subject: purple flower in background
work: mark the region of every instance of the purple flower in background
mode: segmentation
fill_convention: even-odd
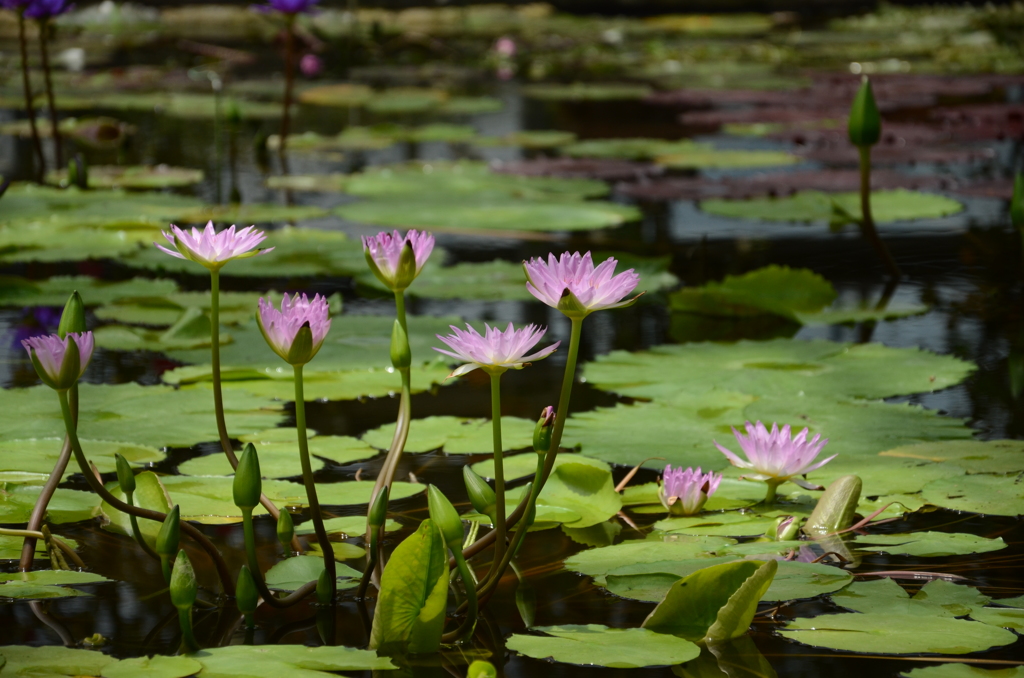
[[[75,384],[84,372],[92,356],[94,348],[93,333],[88,331],[83,333],[68,333],[63,340],[58,334],[37,336],[22,341],[22,345],[26,349],[41,380],[47,385],[57,390],[66,390]],[[66,360],[71,341],[78,349],[78,362]]]
[[[0,0],[0,7],[16,11],[20,9],[24,8],[30,4],[32,0]]]
[[[299,65],[300,71],[307,77],[311,78],[320,74],[323,68],[323,64],[320,58],[310,52],[301,57]]]
[[[564,253],[557,259],[550,253],[546,262],[541,258],[535,258],[523,263],[527,279],[527,289],[535,298],[571,317],[582,318],[594,311],[629,306],[641,295],[622,301],[639,284],[639,276],[632,268],[615,275],[616,259],[609,258],[595,268],[589,250],[585,255]]]
[[[661,486],[659,490],[659,497],[663,505],[672,515],[685,516],[691,516],[699,513],[707,500],[717,489],[722,479],[722,475],[711,472],[703,475],[700,467],[683,469],[681,467],[674,469],[669,464],[665,469]]]
[[[283,14],[292,15],[311,11],[319,0],[268,0],[265,5],[252,5],[253,9],[263,12],[276,11]]]
[[[294,365],[301,365],[309,362],[319,350],[330,328],[329,307],[326,298],[318,294],[311,300],[304,294],[296,294],[289,298],[288,294],[284,294],[279,311],[272,302],[263,298],[258,301],[257,323],[269,346],[288,363]],[[310,338],[308,345],[296,340],[303,327],[308,327]]]
[[[362,238],[366,260],[371,270],[378,279],[391,290],[397,292],[405,290],[421,272],[435,245],[434,237],[426,232],[411,230],[404,237],[395,229],[392,233],[382,232],[375,236]]]
[[[75,5],[65,0],[31,0],[28,5],[25,11],[25,16],[31,18],[43,20],[61,15],[73,9]]]
[[[491,374],[500,374],[509,369],[521,369],[530,361],[545,358],[557,349],[560,341],[531,355],[524,355],[534,347],[547,331],[532,324],[517,330],[511,322],[504,331],[485,325],[485,335],[480,335],[469,323],[465,332],[454,326],[450,326],[454,333],[446,336],[436,335],[438,339],[445,343],[452,351],[434,348],[434,350],[468,363],[451,372],[449,378],[463,375],[480,367]]]
[[[497,55],[504,58],[510,58],[514,57],[517,51],[517,47],[515,41],[511,38],[507,36],[503,36],[496,41],[494,45],[494,50]]]
[[[806,489],[820,489],[822,488],[798,477],[822,467],[837,455],[815,462],[817,456],[828,441],[818,434],[807,441],[808,431],[807,427],[792,438],[789,424],[780,429],[774,422],[770,433],[759,420],[755,426],[748,421],[745,425],[747,436],[741,434],[733,428],[733,432],[747,459],[743,459],[714,441],[719,450],[728,457],[733,466],[755,471],[743,477],[767,482],[770,488],[768,501],[774,500],[774,487],[788,480]]]
[[[196,227],[189,232],[171,224],[171,232],[162,233],[174,249],[173,250],[156,243],[156,247],[169,254],[178,258],[194,261],[213,271],[219,270],[224,264],[233,259],[246,258],[270,252],[274,247],[261,250],[255,248],[267,237],[264,233],[250,226],[237,231],[234,225],[218,233],[215,230],[211,220],[201,233]]]

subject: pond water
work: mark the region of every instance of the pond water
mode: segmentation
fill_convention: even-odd
[[[354,242],[391,225],[432,229],[445,267],[581,250],[615,253],[649,267],[654,284],[636,306],[594,314],[585,321],[572,415],[660,404],[626,377],[600,371],[609,354],[707,342],[816,340],[929,351],[971,363],[962,373],[945,363],[919,367],[909,353],[864,364],[864,385],[907,371],[902,383],[846,392],[850,372],[823,381],[840,395],[923,407],[947,420],[951,433],[923,428],[916,410],[838,425],[829,409],[803,419],[864,465],[865,495],[921,496],[911,483],[872,493],[878,453],[920,442],[956,439],[1024,439],[1024,249],[1008,214],[1011,175],[1019,169],[1024,60],[1010,47],[992,57],[969,41],[1007,46],[993,19],[946,10],[825,24],[783,17],[752,31],[738,20],[713,30],[655,33],[642,19],[547,18],[551,25],[507,27],[521,50],[503,63],[492,47],[496,33],[469,13],[464,33],[439,20],[422,27],[363,17],[369,37],[350,46],[334,9],[303,27],[302,47],[324,63],[317,77],[300,76],[291,132],[319,134],[291,138],[286,161],[265,146],[280,122],[273,113],[248,113],[244,106],[280,106],[281,36],[265,29],[258,39],[240,29],[219,40],[215,21],[190,43],[178,42],[188,8],[171,18],[126,6],[104,49],[102,9],[88,8],[58,23],[56,51],[85,44],[89,73],[114,73],[107,84],[60,70],[55,81],[69,117],[111,116],[133,128],[124,143],[110,149],[67,138],[63,154],[81,153],[91,167],[164,165],[202,170],[203,179],[160,191],[215,205],[277,205],[294,210],[283,217],[238,217],[278,233],[289,226],[345,233]],[[505,676],[864,676],[889,676],[966,657],[982,668],[1004,668],[1024,659],[1024,640],[972,654],[865,654],[801,644],[778,632],[793,620],[841,611],[827,596],[761,606],[746,644],[718,664],[622,669],[542,662],[505,649],[506,638],[527,629],[516,602],[533,589],[535,625],[596,624],[619,628],[638,627],[655,605],[618,596],[563,563],[588,547],[556,527],[530,534],[514,562],[523,584],[509,571],[470,643],[387,675],[465,675],[465,661],[486,654]],[[0,202],[0,274],[4,277],[0,385],[12,395],[39,383],[19,339],[56,330],[61,304],[21,305],[17,286],[70,275],[120,282],[142,277],[174,280],[178,291],[207,291],[210,281],[199,266],[171,269],[140,251],[160,227],[128,222],[114,202],[94,209],[95,223],[51,224],[53,242],[17,239],[50,217],[23,217],[52,197],[31,194],[33,145],[27,136],[0,135],[0,176],[15,181]],[[117,582],[80,586],[92,596],[0,603],[2,645],[73,645],[100,634],[104,651],[118,657],[176,653],[181,635],[156,562],[96,518],[54,525],[54,533],[73,540],[88,569]],[[732,163],[697,160],[695,148],[576,150],[582,156],[610,158],[573,167],[578,176],[612,177],[609,201],[639,211],[603,228],[549,228],[539,216],[438,217],[430,211],[531,198],[486,184],[426,197],[423,188],[389,192],[387,179],[358,189],[344,177],[325,191],[274,188],[274,176],[380,175],[380,168],[415,160],[412,182],[478,161],[504,171],[559,172],[542,161],[572,154],[562,143],[538,150],[493,139],[546,130],[571,133],[578,140],[640,138],[705,143],[716,152],[755,151]],[[853,71],[898,70],[877,75],[876,94],[891,137],[875,149],[881,189],[920,189],[963,205],[914,219],[875,219],[903,275],[895,286],[855,225],[828,224],[831,203],[807,219],[771,220],[785,206],[767,202],[753,218],[729,215],[737,200],[810,190],[857,191],[845,135],[845,113],[858,83]],[[859,582],[893,571],[954,575],[994,599],[1024,595],[1024,529],[1018,517],[1021,493],[1011,488],[990,516],[920,501],[921,509],[870,529],[871,534],[964,533],[1005,541],[1005,549],[949,556],[897,555],[860,551],[848,568]],[[682,311],[674,294],[772,265],[811,270],[835,288],[834,310],[891,308],[893,317],[832,324],[769,310],[722,312],[736,298],[707,297],[699,313]],[[208,344],[159,344],[167,326],[110,310],[135,296],[128,292],[90,307],[89,327],[133,332],[103,339],[82,381],[160,388],[171,369],[208,360]],[[363,256],[321,264],[324,246],[245,275],[223,274],[227,292],[295,291],[341,296],[343,312],[334,319],[335,332],[360,316],[393,317],[394,301],[355,271]],[[683,448],[715,454],[711,435],[693,440],[695,406],[652,422],[650,414],[614,419],[623,430],[570,425],[566,440],[610,463],[615,483],[645,457],[660,456],[674,437]],[[465,291],[409,297],[411,316],[548,326],[547,339],[569,342],[570,322],[553,308],[472,280],[442,282]],[[334,634],[324,633],[326,612],[304,603],[283,612],[260,608],[254,643],[365,646],[368,637],[350,590],[334,610]],[[679,393],[694,392],[687,375],[751,398],[703,427],[728,446],[729,428],[760,412],[794,414],[796,391],[770,397],[735,380],[724,386],[707,372],[732,364],[709,354],[681,366],[655,362],[644,369],[674,371]],[[378,391],[368,398],[317,398],[307,403],[308,427],[321,436],[359,436],[394,423],[399,398]],[[435,104],[311,105],[313,88],[349,81],[429,99],[428,85],[454,96],[488,97],[485,112],[442,115]],[[558,398],[566,352],[503,376],[502,415],[530,420]],[[412,395],[413,417],[490,418],[489,381],[478,371]],[[491,458],[479,454],[406,453],[395,477],[439,486],[461,511],[469,510],[461,467]],[[242,643],[246,636],[232,605],[196,609],[196,635],[203,648]],[[214,435],[186,446],[153,433],[131,441],[168,449],[145,469],[172,476],[189,460],[221,454]],[[552,81],[628,82],[680,94],[675,102],[627,94],[531,91],[547,73]],[[886,18],[913,37],[927,20],[942,26],[952,55],[887,43]],[[615,542],[648,538],[660,515],[628,507],[605,523]],[[384,453],[349,463],[326,462],[315,478],[322,485],[377,477]],[[17,58],[0,60],[0,124],[22,120]],[[424,493],[393,501],[390,516],[403,526],[386,539],[390,551],[428,515]],[[245,561],[240,524],[203,524],[201,530],[219,545],[233,572]],[[799,347],[764,373],[814,373],[826,359],[809,353],[802,367]],[[272,520],[256,518],[264,571],[281,558]],[[367,128],[382,141],[353,148],[323,142],[344,130]],[[212,73],[225,84],[220,120],[206,112]],[[202,102],[117,103],[171,92],[202,96]],[[141,245],[120,249],[82,233],[93,226]],[[23,422],[0,425],[0,443],[27,438]],[[295,427],[294,404],[284,397],[282,413],[267,426]],[[331,516],[364,516],[365,504],[327,506]],[[656,482],[661,463],[649,462],[630,483]],[[896,579],[912,594],[932,578],[919,573]],[[250,320],[224,324],[241,348]],[[375,367],[387,367],[387,330],[377,343]],[[216,577],[200,567],[199,581],[215,601]],[[751,51],[786,52],[764,69]],[[132,25],[166,28],[133,43]],[[436,122],[468,127],[425,130],[419,139],[408,130]],[[133,416],[160,421],[161,413],[143,405]],[[763,294],[777,300],[793,289],[768,285]],[[350,344],[365,351],[367,330],[357,329]],[[764,123],[767,134],[721,125]],[[10,32],[0,34],[5,57],[17,43]],[[88,490],[75,473],[60,488]],[[519,74],[504,80],[494,70],[512,64]],[[775,165],[756,153],[792,153]],[[42,139],[49,169],[55,165],[49,137]],[[11,410],[4,419],[52,416]],[[652,63],[663,71],[644,79],[637,74]],[[1024,469],[999,466],[1001,481]],[[808,399],[833,400],[812,388]]]

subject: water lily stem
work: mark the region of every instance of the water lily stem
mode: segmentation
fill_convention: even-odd
[[[496,500],[495,521],[495,542],[493,566],[490,576],[501,577],[497,569],[503,557],[507,538],[505,494],[505,488],[503,466],[501,420],[500,387],[501,373],[491,372],[491,388],[492,429],[495,491]]]
[[[129,514],[133,537],[142,548],[145,553],[151,557],[160,559],[160,557],[145,539],[140,529],[137,516],[133,514]],[[127,492],[125,500],[128,505],[134,506],[133,497],[134,492]],[[169,583],[169,576],[167,576],[167,580]]]
[[[200,648],[196,640],[193,629],[192,618],[192,611],[191,607],[178,609],[179,623],[182,633],[182,645],[187,653],[197,652]]]
[[[290,111],[292,103],[294,85],[295,55],[294,14],[288,14],[285,31],[285,88],[280,135],[279,154],[283,169],[284,168],[287,139],[290,128]]]
[[[57,111],[53,90],[48,45],[48,36],[50,24],[48,19],[41,19],[38,24],[41,59],[43,67],[46,91],[47,95],[56,167],[59,169],[62,165],[61,138],[59,130]]]
[[[478,617],[478,603],[475,579],[461,550],[456,549],[452,552],[465,589],[467,614],[466,618],[456,630],[442,636],[442,643],[452,643],[472,633],[475,628]]]
[[[336,589],[336,565],[333,548],[325,528],[322,514],[316,491],[314,478],[310,458],[307,439],[302,365],[294,365],[295,402],[295,414],[302,474],[311,516],[318,542],[322,550],[325,567],[330,581],[332,600]]]
[[[17,11],[18,19],[19,40],[22,72],[23,87],[27,117],[29,122],[34,151],[37,158],[36,179],[38,183],[42,183],[45,173],[45,158],[37,127],[35,109],[29,75],[27,48],[27,40],[25,32],[24,5]]]
[[[237,469],[238,461],[227,430],[223,400],[221,377],[219,328],[219,270],[210,270],[211,286],[211,374],[213,390],[216,420],[221,447],[233,469]],[[260,503],[276,521],[279,517],[279,510],[276,506],[265,494],[261,493]],[[299,553],[303,551],[301,544],[297,536],[292,538],[292,550]]]
[[[767,488],[766,496],[762,503],[769,505],[776,501],[777,486],[782,483],[770,480],[766,482]]]
[[[91,489],[112,507],[122,512],[162,523],[166,517],[164,513],[130,505],[122,501],[110,493],[92,471],[81,447],[66,391],[58,391],[59,398],[67,435],[70,440],[73,452],[80,469]],[[195,527],[183,519],[180,524],[181,530],[200,545],[213,561],[226,595],[233,596],[235,588],[233,579],[221,555],[213,544]]]
[[[384,528],[371,527],[369,547],[367,554],[367,563],[359,584],[356,594],[356,598],[360,600],[364,598],[371,578],[378,561],[378,550],[380,547],[380,534]]]
[[[315,590],[316,582],[310,582],[283,598],[278,598],[267,586],[260,567],[256,551],[254,528],[252,518],[252,509],[242,509],[243,531],[244,543],[249,569],[255,584],[260,595],[269,606],[280,609],[290,607],[304,598]]]
[[[860,197],[862,217],[860,224],[863,235],[874,249],[891,277],[896,278],[901,277],[901,271],[884,243],[879,236],[872,217],[870,198],[870,158],[871,146],[859,146],[860,161]]]

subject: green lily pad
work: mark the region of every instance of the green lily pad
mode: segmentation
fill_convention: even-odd
[[[136,489],[133,495],[133,505],[166,514],[177,501],[172,501],[160,477],[152,472],[144,472],[136,475]],[[104,529],[133,538],[133,530],[129,515],[115,508],[104,500],[101,502],[96,498],[101,513],[106,520]],[[138,519],[139,531],[149,545],[153,546],[163,524],[154,520]],[[108,484],[107,488],[115,498],[125,502],[126,496],[117,482]],[[186,517],[188,511],[182,511],[182,518]]]
[[[926,531],[907,534],[893,534],[859,535],[854,540],[854,544],[861,550],[874,551],[898,555],[904,555],[920,557],[934,557],[985,553],[1006,548],[1006,543],[1000,538],[988,538],[969,534]]]
[[[374,96],[373,90],[367,86],[353,83],[341,83],[337,84],[325,85],[303,90],[299,95],[299,101],[304,104],[324,106],[334,106],[343,107],[363,105]]]
[[[115,351],[126,351],[147,350],[159,352],[180,349],[197,349],[210,347],[211,320],[201,309],[193,307],[184,311],[173,325],[167,330],[153,330],[129,326],[109,325],[98,328],[94,331],[94,339],[97,347]],[[218,335],[221,346],[230,343],[233,339],[229,333],[223,332]]]
[[[753,316],[765,314],[778,315],[795,320],[797,312],[813,313],[821,310],[834,301],[836,293],[832,285],[826,279],[807,269],[792,269],[788,267],[771,265],[739,276],[728,276],[720,283],[710,283],[698,288],[684,288],[670,295],[670,306],[673,311],[677,311],[717,316]]]
[[[92,439],[114,439],[148,447],[187,446],[200,442],[218,439],[216,424],[212,411],[212,397],[207,390],[191,388],[176,389],[162,386],[145,386],[129,383],[117,385],[80,384],[79,434]],[[47,386],[23,389],[0,390],[0,407],[7,415],[0,424],[0,441],[64,435],[64,425],[56,395]],[[276,424],[282,417],[279,404],[238,392],[226,391],[224,395],[227,426],[230,433],[235,436],[265,429]],[[90,448],[83,444],[86,457],[91,456]]]
[[[746,200],[711,199],[702,201],[699,206],[708,213],[725,217],[790,222],[812,222],[825,221],[838,224],[852,223],[861,218],[858,193],[826,193],[815,191],[802,191],[791,196],[780,198],[761,198]],[[939,218],[955,214],[963,210],[963,205],[955,200],[939,195],[901,189],[872,192],[872,214],[875,221],[880,223],[918,219]]]
[[[735,540],[722,537],[694,537],[683,535],[672,535],[663,540],[645,540],[627,541],[611,546],[583,551],[565,560],[565,569],[594,577],[600,582],[605,575],[626,563],[671,561],[705,557],[715,549],[735,543]]]
[[[308,441],[310,455],[339,464],[346,464],[376,456],[380,452],[359,439],[346,436],[313,436]],[[300,476],[302,472],[299,457],[297,441],[288,442],[260,442],[257,446],[261,472],[265,478],[284,478]],[[186,461],[178,467],[180,473],[193,476],[232,475],[232,469],[226,457],[220,451]]]
[[[118,188],[141,190],[184,187],[202,182],[204,177],[202,170],[162,165],[146,166],[93,165],[88,168],[88,180],[89,188],[111,189]],[[68,169],[50,170],[46,178],[48,183],[68,186]]]
[[[84,228],[76,231],[60,232],[59,237],[55,237],[55,229],[49,225],[36,222],[18,230],[10,229],[0,230],[0,259],[7,263],[30,262],[67,262],[104,259],[114,259],[128,255],[138,250],[143,239],[151,240],[157,233],[143,235],[141,231],[101,231]]]
[[[441,123],[436,123],[413,128],[405,131],[401,138],[405,140],[417,143],[441,142],[450,143],[464,143],[471,142],[477,135],[476,129],[470,125],[461,125]]]
[[[0,535],[0,561],[20,559],[24,540],[22,537],[16,537]],[[41,540],[37,540],[35,550],[35,558],[38,560],[47,560],[49,556],[46,550],[45,543]],[[61,539],[72,548],[77,548],[77,544],[74,540],[66,538]],[[5,518],[2,521],[6,523],[15,522],[26,522],[27,516],[26,520],[18,521],[10,521]],[[2,662],[0,662],[0,667],[2,667]]]
[[[622,139],[599,139],[583,141],[566,146],[562,150],[564,154],[574,157],[603,158],[616,158],[634,160],[651,160],[657,157],[689,152],[710,151],[712,147],[708,144],[693,142],[689,140],[673,141],[649,138],[626,138]]]
[[[293,591],[308,583],[317,581],[321,573],[325,568],[323,556],[304,556],[300,555],[287,558],[277,563],[265,573],[265,580],[269,588],[276,590]],[[343,564],[337,564],[338,582],[338,589],[350,588],[356,586],[361,576],[360,572]]]
[[[477,138],[473,143],[478,146],[502,146],[521,147],[527,149],[550,149],[565,146],[574,142],[577,138],[575,133],[555,130],[524,130],[497,137],[482,136]]]
[[[658,521],[653,528],[665,532],[695,535],[740,536],[760,536],[773,527],[777,516],[773,515],[762,515],[752,512],[706,512],[700,516],[686,517],[672,517]]]
[[[0,584],[0,599],[27,600],[91,596],[91,594],[71,588],[56,586],[39,585],[14,581],[4,584]]]
[[[62,524],[88,520],[99,514],[99,500],[97,496],[89,492],[61,488],[56,490],[47,507],[46,520],[53,524]],[[0,491],[0,523],[24,523],[28,521],[46,478],[42,478],[37,484],[8,486]]]
[[[378,657],[375,652],[340,646],[309,647],[297,645],[262,645],[258,646],[236,645],[203,650],[187,656],[203,665],[202,674],[232,678],[273,678],[286,675],[292,678],[331,678],[336,671],[373,671],[398,668],[386,657]]]
[[[150,657],[139,657],[123,659],[114,663],[108,664],[101,672],[102,678],[185,678],[199,673],[203,667],[199,662],[184,656],[154,656]]]
[[[1004,473],[1024,471],[1024,442],[1012,440],[999,440],[985,441],[964,440],[929,443],[901,447],[881,452],[879,456],[933,462],[939,462],[958,466],[972,473]]]
[[[936,480],[926,485],[922,491],[922,497],[929,503],[954,510],[994,515],[1016,516],[1024,514],[1024,486],[1019,475],[1006,476],[994,475],[968,475]]]
[[[862,495],[867,497],[893,495],[919,492],[926,485],[936,479],[959,476],[964,474],[964,469],[951,464],[927,462],[914,459],[879,456],[873,457],[868,461],[864,456],[843,454],[830,462],[825,466],[808,474],[808,481],[824,486],[831,484],[834,480],[845,475],[858,475],[863,483]]]
[[[109,282],[86,276],[56,276],[45,280],[34,281],[13,277],[4,277],[0,286],[0,305],[18,307],[45,306],[62,307],[73,292],[78,290],[86,306],[90,307],[110,303],[130,297],[171,295],[177,292],[177,285],[173,280],[135,278],[127,281]]]
[[[802,161],[800,157],[784,151],[762,150],[741,150],[698,147],[696,146],[682,151],[657,156],[654,160],[658,164],[671,169],[723,169],[773,167],[797,164]]]
[[[9,440],[0,442],[0,472],[20,471],[30,473],[47,474],[51,473],[60,454],[63,438],[51,438],[20,440]],[[102,474],[117,470],[114,454],[121,454],[131,464],[139,466],[160,461],[164,458],[164,453],[153,447],[108,441],[102,441],[83,439],[81,443],[84,449],[89,451],[89,458]],[[72,460],[64,475],[65,479],[80,470]]]
[[[350,537],[360,537],[365,534],[367,522],[365,516],[344,516],[325,520],[324,525],[328,534],[334,534],[341,533]],[[296,527],[296,533],[300,535],[314,534],[314,526],[312,521],[308,521]],[[391,532],[401,529],[402,525],[395,521],[390,519],[385,522],[385,532]]]
[[[169,326],[175,324],[189,308],[198,308],[209,316],[211,303],[210,292],[174,292],[157,296],[141,294],[126,295],[95,310],[96,317],[104,321],[128,324],[139,324],[153,326]],[[219,292],[219,311],[221,324],[241,324],[254,318],[259,298],[270,298],[276,303],[280,301],[281,294],[275,291],[263,292]],[[329,298],[332,316],[341,312],[341,296],[336,294]]]
[[[494,97],[478,96],[457,96],[448,98],[435,112],[446,115],[480,115],[501,112],[503,108],[502,100]]]
[[[4,673],[11,675],[57,676],[99,676],[104,669],[118,660],[100,652],[55,646],[43,646],[37,647],[10,645],[0,648],[0,656],[7,661],[3,666]]]
[[[53,229],[66,230],[77,230],[87,227],[113,229],[136,228],[140,225],[166,228],[168,222],[202,206],[202,202],[194,198],[167,193],[128,193],[122,190],[98,190],[82,191],[76,188],[60,189],[29,184],[13,184],[4,195],[4,211],[0,219],[0,226],[8,227],[15,226],[23,227],[31,223],[44,224],[50,227],[49,233],[52,239]]]
[[[39,599],[84,596],[89,594],[67,586],[104,582],[109,580],[97,574],[84,572],[51,570],[47,571],[22,572],[7,574],[0,574],[0,598],[25,599]]]
[[[553,83],[530,85],[522,88],[522,95],[528,98],[550,101],[601,101],[638,100],[646,97],[653,92],[649,86],[629,83],[584,83],[579,82],[567,85]]]
[[[514,634],[505,642],[508,648],[523,655],[537,659],[587,666],[603,666],[612,668],[633,669],[652,666],[673,665],[696,658],[700,653],[698,646],[687,640],[638,628],[624,629],[611,628],[595,624],[540,627],[533,627],[532,631],[543,632],[545,636]]]
[[[572,511],[580,516],[576,521],[564,521],[565,527],[578,529],[585,528],[604,522],[616,514],[622,507],[621,498],[614,489],[615,484],[609,467],[600,461],[569,455],[567,459],[555,467],[540,494],[539,503]]]
[[[411,87],[397,87],[377,93],[363,104],[367,110],[378,115],[406,115],[427,112],[440,106],[447,100],[447,95],[443,90]]]
[[[977,667],[961,663],[950,663],[937,666],[905,670],[899,675],[905,678],[1024,678],[1024,666],[990,669]]]
[[[408,453],[418,453],[441,449],[450,454],[479,454],[493,451],[492,427],[490,419],[470,419],[447,416],[436,416],[412,421],[405,449]],[[505,451],[519,449],[532,446],[534,422],[520,418],[507,416],[502,418],[502,443]],[[363,434],[363,441],[379,449],[389,449],[394,432],[394,424],[386,424]]]

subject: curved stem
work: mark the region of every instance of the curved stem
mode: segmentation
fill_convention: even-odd
[[[244,544],[250,572],[260,595],[269,606],[280,609],[290,607],[298,602],[315,590],[316,582],[310,582],[283,598],[278,598],[267,586],[260,568],[255,546],[255,537],[251,509],[242,509]]]
[[[23,88],[27,115],[29,122],[34,151],[39,165],[36,169],[36,179],[38,183],[42,183],[45,173],[45,158],[37,127],[35,109],[29,75],[27,48],[27,40],[25,32],[24,6],[17,11],[18,19],[19,40],[22,72]]]
[[[305,485],[307,498],[318,542],[323,553],[324,563],[331,585],[331,595],[333,599],[337,584],[336,565],[333,548],[325,528],[322,514],[315,487],[315,482],[309,454],[306,427],[302,365],[294,365],[295,402],[295,413],[300,457],[303,479]]]
[[[162,560],[159,555],[151,548],[141,532],[138,522],[137,516],[133,514],[129,515],[133,536],[139,545],[141,546],[145,553],[151,557]],[[131,506],[134,506],[133,499],[133,491],[126,493],[126,503]]]
[[[505,492],[503,466],[500,393],[500,373],[490,373],[491,389],[492,431],[496,506],[495,517],[495,547],[492,567],[489,577],[500,576],[497,569],[504,553],[507,538]]]
[[[92,471],[81,447],[76,428],[68,401],[67,392],[58,391],[59,398],[67,434],[71,442],[73,452],[82,473],[93,491],[114,508],[122,512],[162,523],[166,517],[164,513],[130,505],[120,500],[109,492]],[[181,530],[200,545],[213,560],[226,595],[234,596],[234,581],[222,557],[213,544],[196,528],[186,521],[181,521]]]
[[[465,604],[467,609],[467,616],[464,622],[454,631],[442,636],[442,642],[454,642],[472,633],[476,625],[478,616],[478,602],[475,581],[463,554],[461,550],[453,550],[453,555],[466,592],[467,599]]]
[[[41,19],[39,23],[39,37],[41,57],[48,103],[55,157],[55,163],[58,170],[62,165],[61,140],[57,112],[53,90],[48,50],[48,34],[50,26],[48,19]]]
[[[371,528],[371,535],[367,557],[367,564],[362,576],[355,596],[359,599],[364,599],[373,572],[376,568],[380,537],[383,528]]]
[[[863,234],[878,255],[890,276],[898,279],[901,275],[901,271],[884,243],[879,236],[872,217],[870,198],[870,146],[862,146],[858,148],[859,152],[860,186],[860,199],[862,216],[861,223],[861,229]]]

